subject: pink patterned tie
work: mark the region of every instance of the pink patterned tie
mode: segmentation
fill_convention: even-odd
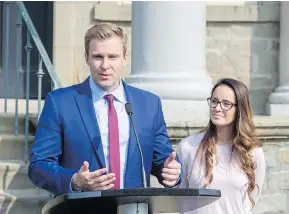
[[[109,105],[108,110],[108,116],[109,138],[109,153],[110,173],[114,173],[116,178],[114,185],[115,190],[116,189],[120,189],[120,161],[119,140],[119,134],[118,123],[117,114],[113,104],[114,96],[110,94],[105,96],[105,98],[108,102]]]

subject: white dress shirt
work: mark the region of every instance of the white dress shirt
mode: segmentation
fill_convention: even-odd
[[[125,171],[126,167],[127,148],[129,137],[129,118],[126,112],[125,106],[126,98],[124,89],[122,81],[121,81],[119,86],[116,90],[111,93],[115,98],[113,102],[117,114],[118,120],[119,135],[120,157],[120,170],[121,174],[120,181],[120,188],[123,188],[124,184]],[[108,102],[104,98],[108,93],[102,89],[94,83],[90,76],[89,82],[92,94],[94,108],[95,110],[96,118],[100,131],[103,149],[106,165],[107,169],[109,173],[109,157],[108,124]]]

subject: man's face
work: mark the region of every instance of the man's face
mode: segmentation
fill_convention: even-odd
[[[120,76],[123,69],[127,62],[127,54],[124,54],[122,39],[116,36],[114,36],[108,39],[102,40],[94,39],[90,41],[89,46],[88,57],[86,54],[86,62],[90,69],[91,76],[95,84],[96,84],[104,90],[108,92],[114,91],[119,86],[120,80]]]

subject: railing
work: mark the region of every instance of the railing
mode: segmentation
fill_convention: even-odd
[[[37,109],[38,120],[41,110],[42,86],[42,82],[44,74],[43,67],[43,62],[51,79],[52,85],[51,89],[56,89],[62,86],[53,68],[53,66],[37,32],[23,2],[19,1],[17,2],[16,23],[16,57],[15,62],[16,66],[15,103],[15,124],[14,122],[15,135],[19,135],[19,114],[18,110],[19,90],[19,79],[20,71],[22,67],[22,57],[21,52],[22,42],[23,20],[26,27],[26,32],[27,36],[25,49],[26,53],[26,78],[25,82],[26,90],[25,94],[26,104],[25,129],[25,145],[24,158],[25,162],[28,162],[28,144],[29,122],[29,102],[30,94],[31,52],[33,48],[32,43],[33,42],[39,54],[38,70],[36,73],[38,80],[38,91],[37,95],[38,101],[38,111]],[[9,82],[8,78],[9,72],[9,51],[10,35],[9,29],[11,13],[10,12],[11,2],[6,2],[2,5],[7,8],[4,9],[5,13],[4,15],[6,20],[3,31],[5,34],[5,40],[3,46],[4,65],[2,69],[4,73],[4,112],[7,113],[8,87]]]

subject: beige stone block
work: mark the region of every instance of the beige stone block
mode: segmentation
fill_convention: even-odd
[[[116,2],[108,2],[102,1],[104,2],[99,2],[94,8],[94,16],[93,18],[97,20],[117,21],[131,21],[131,5],[125,4],[120,4]]]
[[[254,214],[274,213],[287,213],[287,198],[286,194],[282,193],[277,193],[275,194],[271,194],[261,195],[259,200],[256,205],[256,206],[253,211]]]
[[[208,6],[207,9],[207,20],[214,21],[254,21],[258,20],[258,6],[254,5],[244,5],[242,6]]]
[[[251,48],[250,40],[234,39],[233,39],[229,41],[223,47],[223,54],[222,54],[227,60],[227,66],[229,66],[231,70],[232,69],[233,69],[237,76],[235,77],[241,77],[245,84],[249,85],[250,66]]]
[[[72,73],[73,71],[73,76],[72,83],[75,84],[83,82],[86,78],[90,75],[89,68],[86,63],[85,54],[84,54],[85,52],[83,47],[74,47],[73,50],[73,68]]]
[[[226,51],[223,55],[227,60],[227,66],[228,72],[234,72],[236,76],[234,77],[237,79],[241,81],[247,85],[249,88],[250,84],[250,70],[251,66],[250,61],[251,54],[250,49],[250,42],[247,40],[238,40],[241,42],[236,44],[238,45],[234,45],[234,41],[233,39],[231,45],[228,46]]]
[[[259,4],[255,5],[249,4],[244,3],[243,5],[221,5],[207,6],[207,21],[224,22],[245,22],[243,21],[252,22],[261,22],[259,21],[267,22],[271,22],[271,21],[275,22],[280,20],[279,11],[280,11],[278,2],[274,2],[274,3],[269,5],[267,4]]]
[[[223,24],[217,23],[208,23],[207,25],[206,32],[206,36],[210,37],[217,38],[229,39],[230,37],[229,29],[230,25],[229,23],[221,23]]]
[[[54,47],[70,47],[74,44],[72,44],[73,38],[73,33],[72,31],[74,18],[73,14],[74,8],[73,9],[73,4],[68,2],[55,2],[54,5],[54,40],[53,38],[54,43]]]
[[[249,57],[251,53],[251,40],[249,39],[241,39],[237,38],[231,39],[218,38],[212,37],[214,38],[207,38],[207,47],[208,49],[212,49],[217,52],[222,53],[224,53],[235,52],[233,53],[239,55],[244,54],[242,55],[247,54]]]
[[[131,25],[129,24],[119,24],[127,35],[128,39],[128,49],[130,52],[131,48],[132,33]]]
[[[210,52],[211,51],[221,54],[221,53],[226,52],[227,49],[231,42],[231,40],[229,39],[225,39],[213,37],[207,37],[206,42],[206,50]]]
[[[74,11],[74,12],[76,19],[89,19],[91,22],[93,19],[93,15],[94,7],[100,3],[102,2],[94,1],[73,1]]]
[[[207,37],[206,40],[206,51],[213,49],[216,49],[216,47],[218,44],[214,38],[212,37]]]
[[[285,164],[289,164],[289,148],[281,148],[279,154],[279,158],[280,162]]]
[[[56,73],[59,78],[62,85],[63,86],[70,86],[72,83],[73,76],[73,72],[74,58],[72,48],[64,47],[55,47],[54,50],[54,68]]]
[[[230,24],[229,29],[229,33],[232,39],[233,38],[241,38],[250,39],[252,36],[252,29],[250,24],[243,24],[245,23],[239,24],[232,24],[234,23]]]
[[[252,36],[252,32],[251,25],[247,24],[222,23],[210,22],[212,23],[208,23],[206,32],[208,37],[227,39],[237,39],[235,38],[250,39]]]
[[[281,171],[277,172],[273,172],[269,174],[269,187],[275,189],[285,190],[289,190],[289,171]]]
[[[83,50],[83,54],[84,52],[84,41],[85,35],[88,29],[93,26],[93,23],[90,23],[89,19],[80,19],[80,18],[76,20],[74,24],[73,37],[73,47],[81,47]]]
[[[252,43],[251,39],[241,38],[234,38],[236,39],[232,39],[228,41],[227,42],[227,50],[232,50],[237,51],[237,49],[240,53],[244,53],[251,54],[251,41]]]
[[[245,2],[241,0],[231,1],[221,1],[217,0],[219,1],[206,1],[206,5],[209,6],[242,6],[246,3]]]
[[[229,48],[232,50],[226,50],[225,52],[217,53],[211,52],[207,52],[206,56],[207,64],[207,70],[214,80],[221,78],[228,77],[238,79],[243,82],[247,85],[249,85],[250,67],[250,58],[248,55],[240,53],[240,51]]]
[[[269,168],[275,168],[279,166],[280,166],[280,162],[278,160],[279,151],[280,145],[276,144],[268,144],[265,142],[263,142],[263,150],[265,155],[266,165]]]

